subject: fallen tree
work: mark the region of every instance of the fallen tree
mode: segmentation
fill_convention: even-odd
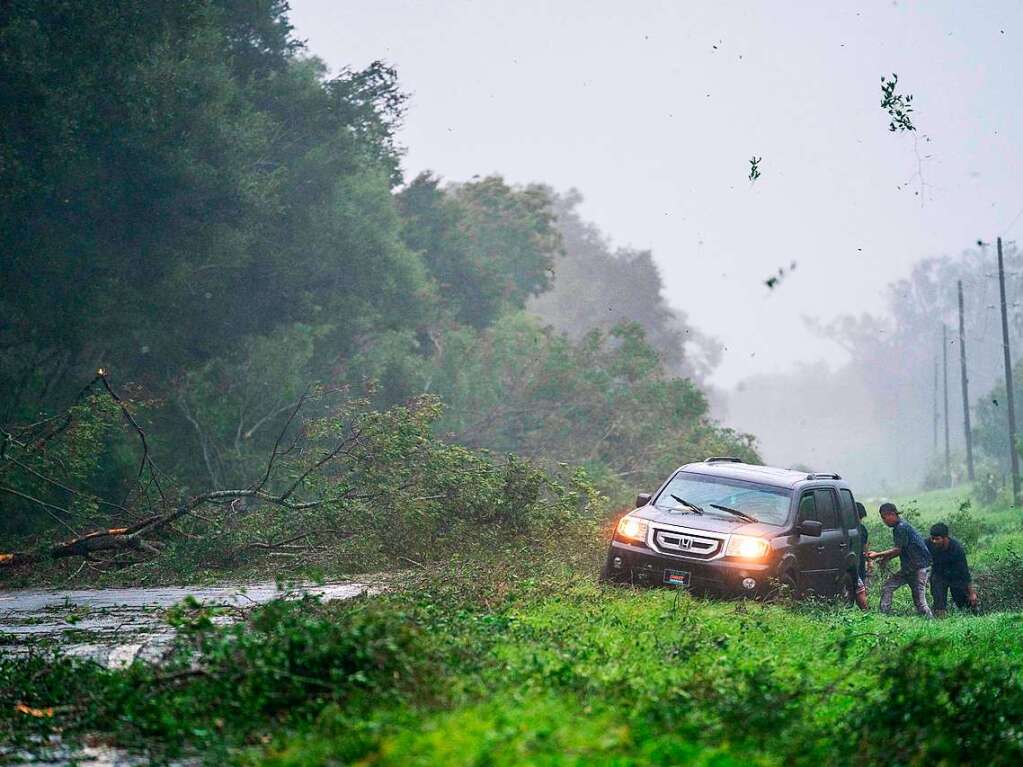
[[[597,517],[598,495],[579,473],[560,478],[515,455],[498,460],[489,453],[443,442],[431,430],[442,410],[436,398],[422,397],[382,412],[373,410],[366,401],[346,399],[341,392],[310,388],[281,419],[278,434],[257,480],[244,487],[216,488],[193,494],[160,469],[133,402],[119,395],[101,370],[66,414],[24,427],[3,429],[0,453],[0,494],[49,517],[47,529],[63,528],[72,535],[57,542],[34,542],[0,554],[0,571],[10,571],[78,557],[93,569],[122,568],[152,561],[173,546],[176,557],[192,549],[204,570],[251,560],[251,556],[272,556],[293,560],[335,553],[339,542],[359,535],[363,545],[402,561],[441,557],[443,551],[461,548],[469,536],[478,538],[500,529],[503,538]],[[75,441],[75,421],[98,411],[117,418],[128,435],[134,434],[140,461],[131,486],[119,502],[72,482],[58,446],[61,440]],[[328,415],[303,419],[303,410],[311,400],[324,405]],[[91,443],[66,452],[77,459],[100,446]]]
[[[233,510],[237,501],[251,500],[292,511],[313,509],[344,498],[344,494],[323,493],[313,500],[295,500],[296,494],[313,475],[357,448],[361,437],[360,428],[343,429],[338,442],[302,469],[283,491],[275,494],[264,489],[271,480],[277,463],[282,454],[281,445],[306,402],[313,396],[323,396],[322,390],[311,396],[308,390],[293,406],[277,438],[262,478],[250,487],[238,489],[217,489],[193,495],[182,494],[175,504],[168,501],[166,484],[173,481],[161,473],[154,461],[146,433],[132,412],[131,405],[115,392],[104,370],[100,369],[92,382],[82,389],[73,406],[59,416],[21,427],[0,429],[0,493],[33,505],[73,532],[68,521],[76,516],[71,508],[12,487],[5,480],[18,473],[74,499],[84,498],[129,517],[137,517],[141,507],[163,506],[161,513],[149,514],[121,526],[98,529],[35,550],[0,552],[0,567],[9,569],[38,564],[44,561],[78,557],[93,561],[101,554],[135,552],[150,556],[159,554],[163,546],[162,540],[175,523],[205,507],[218,506]],[[135,486],[124,502],[118,503],[97,497],[90,489],[70,486],[67,481],[47,474],[31,464],[42,457],[53,443],[74,426],[78,405],[98,391],[113,404],[138,438],[141,455]],[[285,541],[256,541],[252,546],[271,551],[279,546],[290,546],[302,535]],[[288,451],[295,451],[298,441],[297,437]]]

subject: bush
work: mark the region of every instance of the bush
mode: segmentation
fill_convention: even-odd
[[[169,622],[179,631],[171,658],[163,667],[137,663],[122,671],[108,670],[88,661],[42,653],[25,658],[0,658],[0,740],[38,749],[48,731],[59,730],[67,736],[99,729],[116,733],[122,745],[146,741],[164,743],[172,756],[190,745],[220,749],[237,743],[257,725],[277,720],[310,721],[328,703],[343,704],[354,713],[382,703],[393,702],[415,690],[419,696],[437,688],[436,653],[429,638],[409,614],[391,604],[362,602],[332,606],[307,598],[295,601],[277,600],[255,610],[249,621],[224,627],[215,625],[213,612],[190,599],[169,611]],[[16,712],[19,702],[51,713],[36,717]]]
[[[986,523],[974,516],[971,509],[972,505],[970,500],[963,500],[957,510],[947,517],[946,523],[950,530],[950,535],[959,540],[968,550],[975,546],[983,535],[990,532],[991,525]]]
[[[846,719],[849,738],[857,744],[853,763],[861,765],[888,764],[907,765],[956,764],[1020,764],[1023,759],[1023,735],[1014,716],[1007,713],[1023,710],[1023,684],[1018,666],[1006,668],[1005,659],[983,648],[974,654],[950,656],[944,642],[913,642],[887,657],[879,671],[879,684],[871,693],[861,698],[857,707]]]
[[[1004,477],[996,463],[988,460],[981,460],[977,465],[971,494],[981,507],[990,507],[996,504],[1002,492],[1004,484]]]
[[[1011,550],[989,561],[983,568],[973,571],[974,581],[984,611],[1006,611],[1023,609],[1023,555]]]

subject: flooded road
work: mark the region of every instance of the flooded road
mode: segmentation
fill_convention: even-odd
[[[365,593],[377,593],[381,587],[357,581],[323,584],[301,584],[280,588],[273,582],[224,585],[213,587],[175,587],[66,590],[30,589],[0,592],[0,656],[28,653],[33,646],[55,644],[66,654],[89,658],[109,667],[123,667],[137,660],[157,662],[174,634],[162,618],[167,609],[189,597],[209,606],[223,606],[245,609],[280,597],[297,598],[306,594],[317,596],[327,601],[352,598]],[[213,619],[222,623],[234,620],[229,613]]]
[[[173,637],[173,630],[163,621],[166,610],[190,596],[204,605],[239,608],[237,612],[216,616],[213,622],[228,623],[241,617],[242,610],[279,598],[297,598],[310,594],[326,601],[348,599],[382,590],[381,578],[375,576],[373,583],[354,581],[320,584],[308,583],[279,587],[274,581],[206,587],[173,587],[64,590],[34,589],[0,591],[0,657],[27,654],[37,647],[56,647],[65,654],[86,658],[111,668],[125,667],[134,661],[159,662]],[[88,767],[132,767],[149,763],[146,759],[114,747],[99,745],[67,745],[57,737],[41,752],[45,755],[6,751],[0,743],[0,763],[26,764],[35,767],[61,767],[72,764]],[[175,763],[182,767],[196,764],[195,759]]]

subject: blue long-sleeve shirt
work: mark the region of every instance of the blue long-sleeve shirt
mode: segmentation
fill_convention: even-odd
[[[931,553],[923,538],[908,522],[900,518],[898,522],[892,529],[894,545],[900,549],[900,560],[902,572],[907,573],[913,572],[932,565]]]
[[[947,548],[943,549],[937,547],[929,539],[926,543],[933,560],[932,576],[940,578],[950,585],[963,587],[969,584],[972,579],[964,550],[960,542],[954,538],[950,538]]]

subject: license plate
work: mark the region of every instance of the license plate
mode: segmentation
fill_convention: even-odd
[[[691,572],[666,569],[664,572],[664,584],[680,587],[688,587],[690,583]]]

